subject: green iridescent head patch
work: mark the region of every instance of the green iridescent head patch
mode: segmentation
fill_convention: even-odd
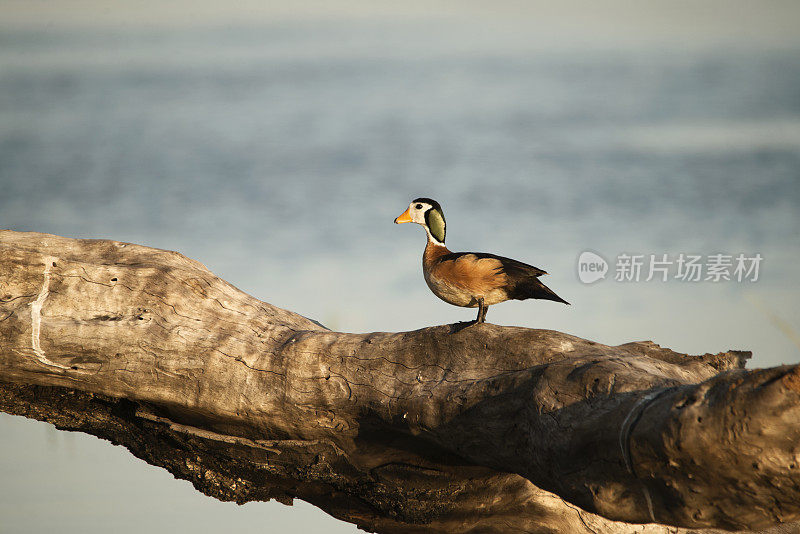
[[[442,243],[445,243],[446,228],[445,219],[441,209],[435,207],[428,210],[425,214],[425,220],[432,236],[438,241]]]

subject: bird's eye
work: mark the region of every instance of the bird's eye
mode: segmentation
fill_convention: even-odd
[[[422,204],[416,204],[415,209],[422,209]]]

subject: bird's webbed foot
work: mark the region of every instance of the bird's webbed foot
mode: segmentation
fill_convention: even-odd
[[[483,297],[478,298],[478,302],[479,308],[477,317],[474,324],[479,324],[485,322],[485,318],[488,310],[488,306],[486,305]]]

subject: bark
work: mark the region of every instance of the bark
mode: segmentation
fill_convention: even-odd
[[[381,532],[682,532],[686,529],[794,532],[800,510],[800,365],[745,371],[746,351],[689,357],[644,341],[611,347],[555,331],[466,324],[437,326],[411,332],[354,334],[331,332],[314,321],[250,297],[178,253],[104,240],[76,240],[43,234],[2,231],[0,235],[0,410],[50,422],[62,429],[86,432],[127,447],[134,455],[192,482],[198,490],[217,499],[237,501],[303,499],[366,530]]]

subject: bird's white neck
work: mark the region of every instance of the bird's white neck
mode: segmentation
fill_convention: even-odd
[[[437,239],[431,234],[430,230],[427,226],[423,226],[426,232],[428,240],[428,244],[438,246],[444,247],[445,246],[444,242]]]

